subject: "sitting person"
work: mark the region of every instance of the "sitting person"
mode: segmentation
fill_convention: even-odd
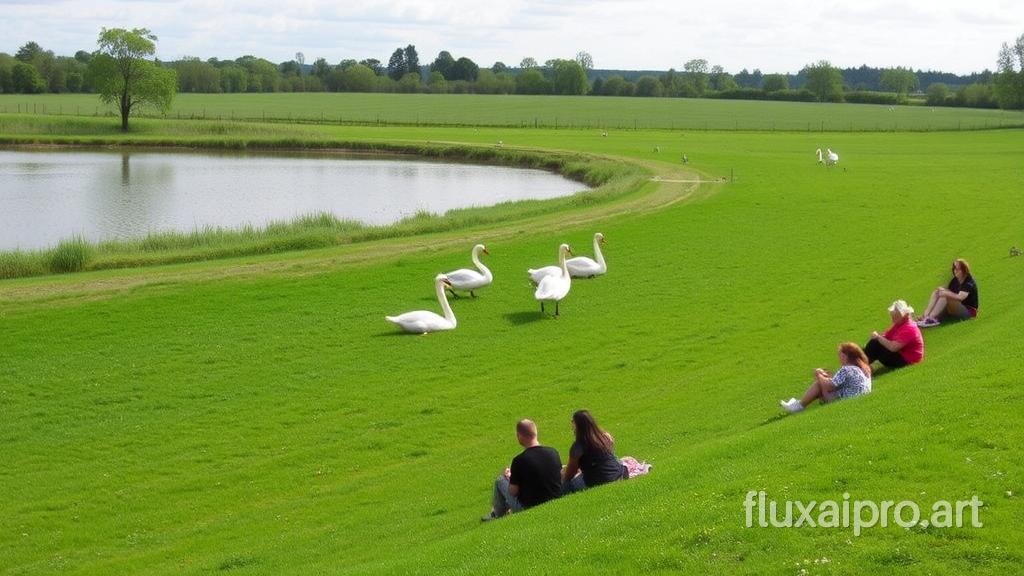
[[[518,422],[516,426],[517,441],[525,449],[511,461],[511,465],[495,481],[491,513],[481,519],[485,521],[499,518],[509,513],[521,511],[561,496],[561,478],[562,464],[558,452],[553,448],[540,445],[538,438],[536,425],[533,421],[525,419]]]
[[[877,361],[889,368],[899,368],[920,362],[924,356],[924,343],[919,327],[910,319],[914,311],[904,300],[896,300],[888,309],[893,323],[883,335],[873,331],[869,341],[863,349],[870,363]]]
[[[816,400],[823,403],[853,397],[871,392],[871,370],[867,357],[861,348],[856,343],[849,342],[839,345],[838,356],[841,366],[833,376],[821,368],[815,369],[815,381],[807,390],[801,399],[792,398],[788,401],[779,401],[783,408],[792,413],[801,411]]]
[[[918,320],[917,325],[921,327],[930,327],[940,324],[940,318],[945,315],[965,320],[975,318],[978,312],[978,289],[967,262],[962,259],[956,259],[952,265],[953,276],[947,287],[938,287],[932,294],[925,312]]]
[[[614,440],[610,434],[602,430],[587,410],[581,410],[573,413],[572,420],[575,436],[575,440],[570,449],[568,464],[562,473],[563,493],[571,493],[617,480],[628,478],[628,471],[614,454]]]

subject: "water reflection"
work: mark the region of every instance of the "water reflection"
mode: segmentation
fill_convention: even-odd
[[[401,159],[386,159],[332,155],[200,153],[160,151],[0,151],[0,249],[45,247],[76,234],[92,240],[138,237],[155,230],[190,230],[207,226],[239,227],[245,224],[260,225],[320,211],[373,224],[388,224],[421,211],[441,213],[454,208],[487,205],[518,199],[541,199],[567,195],[585,189],[584,185],[542,171]]]

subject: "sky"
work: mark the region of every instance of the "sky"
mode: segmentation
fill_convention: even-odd
[[[498,60],[515,67],[527,55],[541,62],[553,58],[573,58],[579,50],[591,53],[596,69],[658,70],[679,69],[690,59],[703,58],[734,73],[743,69],[794,73],[808,63],[824,59],[839,67],[872,66],[903,66],[962,74],[994,68],[1000,46],[1024,34],[1024,0],[930,0],[926,1],[856,0],[850,1],[738,0],[511,0],[503,2],[443,0],[0,0],[0,51],[13,54],[22,44],[32,40],[62,56],[93,49],[101,27],[148,28],[158,36],[157,56],[166,61],[188,56],[228,59],[250,54],[276,62],[290,60],[302,51],[308,64],[322,56],[333,65],[344,59],[377,58],[385,63],[396,47],[415,44],[422,64],[429,64],[442,49],[486,67]]]

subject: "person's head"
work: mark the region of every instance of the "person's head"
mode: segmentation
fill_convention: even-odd
[[[892,303],[888,310],[892,319],[893,325],[909,319],[914,314],[914,310],[905,300],[897,300]]]
[[[585,451],[601,451],[610,452],[612,449],[610,437],[600,428],[588,410],[579,410],[572,415],[572,421],[575,432],[576,441],[581,445]]]
[[[516,433],[518,442],[525,447],[532,445],[537,441],[537,436],[538,436],[536,424],[532,420],[526,419],[521,419],[516,426]]]
[[[858,367],[863,371],[865,375],[870,376],[871,372],[870,363],[865,353],[856,343],[850,342],[841,343],[838,349],[839,360],[842,365],[854,365]]]
[[[952,272],[957,279],[961,281],[971,275],[969,264],[964,259],[957,259],[953,261],[952,268]]]

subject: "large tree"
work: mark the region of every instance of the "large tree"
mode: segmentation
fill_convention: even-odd
[[[806,79],[806,87],[820,101],[839,102],[843,101],[842,86],[843,78],[840,70],[834,67],[827,60],[822,60],[816,63],[805,66],[801,73]]]
[[[1004,109],[1024,109],[1024,33],[1011,45],[1004,43],[1000,51],[994,85],[996,99],[1000,107]]]
[[[406,69],[407,73],[416,74],[417,76],[421,76],[420,64],[417,51],[415,46],[410,44],[404,50],[404,57],[406,65]]]
[[[585,94],[589,88],[586,72],[580,64],[573,60],[556,60],[552,62],[552,75],[554,91],[556,94],[567,95],[581,95]]]
[[[452,71],[456,62],[452,55],[447,51],[441,51],[430,67],[431,72],[439,72],[444,80],[453,80]]]
[[[177,90],[177,76],[174,70],[162,67],[145,58],[154,54],[157,37],[146,28],[129,30],[118,28],[109,29],[103,28],[98,38],[99,52],[90,62],[89,70],[92,83],[104,103],[116,103],[120,112],[123,131],[127,132],[130,113],[143,106],[153,106],[165,113],[169,108]]]
[[[879,83],[881,87],[891,91],[896,92],[898,100],[902,102],[905,101],[908,94],[919,87],[918,77],[911,69],[907,68],[898,67],[896,68],[886,69],[881,72]]]
[[[394,51],[389,60],[387,67],[387,73],[389,77],[397,82],[399,80],[407,73],[406,56],[405,51],[399,48]]]

